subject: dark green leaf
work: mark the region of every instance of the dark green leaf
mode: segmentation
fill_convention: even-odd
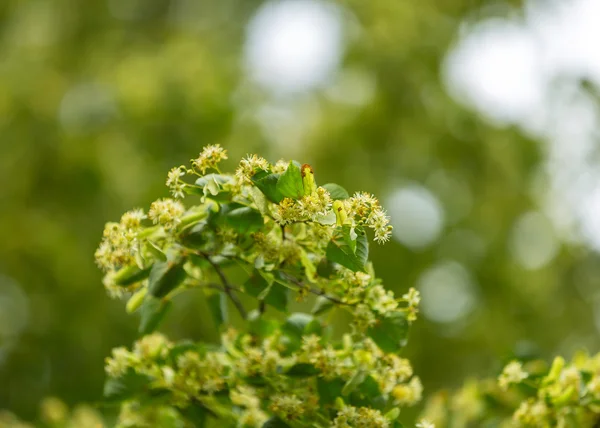
[[[162,261],[166,261],[167,260],[167,256],[166,255],[163,251],[158,245],[151,241],[146,241],[147,245],[146,247],[149,252],[154,256],[156,260]]]
[[[296,335],[300,337],[304,334],[306,329],[314,320],[314,319],[311,315],[303,313],[295,313],[290,315],[283,326],[282,329],[292,334]]]
[[[368,330],[368,334],[381,349],[385,352],[398,352],[406,343],[408,331],[408,322],[404,314],[399,312],[394,312],[386,317],[379,319],[375,325]]]
[[[207,297],[207,302],[212,316],[216,326],[219,328],[228,321],[228,317],[227,298],[225,293],[218,292],[220,293],[214,293]]]
[[[331,380],[326,380],[320,377],[317,380],[317,389],[319,396],[321,405],[332,404],[336,398],[341,396],[344,385],[344,381],[338,378]]]
[[[248,315],[248,328],[250,333],[259,337],[266,337],[272,335],[278,327],[278,324],[275,320],[267,319],[261,315],[259,311],[253,309]]]
[[[293,313],[282,326],[281,329],[283,333],[283,341],[286,347],[287,352],[293,352],[301,347],[303,335],[314,334],[320,335],[322,332],[321,324],[310,315],[303,313]]]
[[[300,168],[293,162],[291,160],[286,171],[282,174],[277,183],[277,189],[283,197],[288,197],[294,199],[300,199],[304,194],[304,188]]]
[[[364,382],[367,377],[367,373],[363,370],[358,370],[346,383],[343,388],[341,392],[343,396],[347,396],[352,393],[355,389],[359,387],[360,384]]]
[[[264,225],[264,220],[262,214],[258,211],[249,207],[239,207],[241,208],[236,208],[226,213],[224,219],[225,219],[225,223],[232,227],[235,231],[242,234],[247,233],[255,232],[261,229]]]
[[[128,266],[118,271],[114,278],[115,284],[121,286],[128,286],[141,281],[147,278],[150,274],[151,266],[143,269],[141,269],[137,266]]]
[[[328,183],[320,187],[322,187],[326,189],[330,194],[331,198],[334,200],[340,200],[347,199],[350,197],[347,191],[341,186],[337,184],[333,183]]]
[[[133,369],[129,369],[126,373],[118,378],[108,378],[106,382],[105,381],[103,396],[109,401],[122,401],[133,397],[140,394],[144,391],[151,381],[149,376],[138,374]]]
[[[298,363],[293,366],[287,371],[284,373],[288,376],[293,377],[298,377],[302,378],[307,377],[314,376],[320,373],[318,369],[315,368],[312,364],[306,363]]]
[[[150,294],[158,298],[162,298],[179,285],[181,284],[186,277],[186,273],[183,267],[186,259],[179,257],[172,261],[160,262],[155,262],[150,273],[148,287]]]
[[[188,406],[182,409],[179,409],[179,412],[187,421],[191,423],[194,428],[203,428],[206,424],[207,416],[209,412],[208,409],[199,402],[194,399]]]
[[[181,238],[181,242],[187,247],[195,248],[199,248],[203,246],[212,240],[213,233],[206,221],[202,221],[188,228],[182,233]]]
[[[148,296],[144,302],[140,309],[141,316],[139,330],[140,334],[148,334],[154,331],[160,324],[172,306],[172,302],[169,300],[166,301]]]
[[[366,235],[362,229],[358,228],[354,231],[356,235],[356,239],[352,240],[352,231],[350,225],[344,225],[341,227],[336,228],[332,238],[327,247],[326,252],[326,257],[331,261],[337,263],[354,271],[364,271],[368,256],[368,244]]]
[[[262,428],[290,428],[290,426],[277,417],[275,416],[273,417],[272,417],[268,420],[262,425]]]
[[[198,352],[200,347],[195,343],[191,341],[187,340],[176,344],[170,349],[169,353],[169,357],[174,364],[179,356],[189,351],[193,351]]]
[[[277,185],[281,174],[270,173],[261,170],[253,176],[252,180],[256,187],[264,194],[266,198],[272,202],[277,203],[281,202],[284,198],[280,191],[278,190]]]
[[[252,276],[248,279],[244,285],[244,288],[247,293],[252,296],[263,300],[267,304],[282,312],[287,312],[288,296],[287,290],[280,285],[274,282],[269,284],[266,279],[262,276],[258,270],[255,270]]]
[[[316,301],[311,313],[316,316],[321,315],[328,311],[334,307],[334,303],[330,300],[322,296],[319,296]]]
[[[317,266],[317,274],[322,277],[325,278],[330,278],[335,272],[335,267],[333,262],[325,257],[321,259],[321,260]]]

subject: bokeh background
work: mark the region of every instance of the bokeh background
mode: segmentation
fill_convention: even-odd
[[[388,286],[400,293],[415,285],[423,294],[422,316],[413,329],[407,352],[428,391],[458,385],[467,375],[492,376],[510,355],[547,357],[584,348],[596,352],[600,343],[600,154],[599,149],[600,95],[600,5],[597,1],[379,0],[269,0],[0,0],[0,406],[28,419],[35,417],[41,397],[56,394],[70,404],[100,399],[103,380],[103,360],[113,346],[128,345],[136,338],[137,319],[124,313],[123,303],[107,298],[92,258],[104,224],[134,206],[147,207],[151,201],[168,193],[164,183],[167,170],[196,156],[204,144],[220,143],[230,151],[229,169],[247,152],[257,152],[273,161],[286,157],[313,164],[319,183],[334,181],[353,191],[367,189],[378,195],[390,213],[395,229],[392,243],[371,248],[376,267]],[[216,335],[193,302],[181,302],[166,330],[173,336],[215,341]]]

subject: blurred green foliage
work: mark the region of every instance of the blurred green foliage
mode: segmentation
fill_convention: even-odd
[[[433,264],[450,259],[461,263],[477,286],[477,307],[455,326],[421,319],[415,324],[408,353],[427,390],[459,384],[465,376],[495,373],[509,356],[544,356],[599,345],[588,291],[596,286],[600,265],[588,249],[565,243],[552,263],[529,272],[511,258],[508,240],[516,218],[537,206],[537,193],[531,189],[533,177],[543,159],[544,147],[512,128],[498,129],[451,100],[439,79],[442,61],[464,20],[478,19],[477,10],[486,2],[462,0],[405,2],[393,0],[339,2],[349,29],[340,76],[358,76],[358,82],[374,82],[374,93],[366,104],[350,104],[328,95],[328,88],[279,100],[248,81],[242,62],[246,23],[262,2],[243,0],[196,2],[189,0],[124,1],[127,20],[110,13],[117,1],[9,0],[0,3],[0,273],[0,292],[25,293],[20,305],[0,305],[0,407],[33,418],[41,398],[52,393],[70,403],[99,400],[104,379],[103,360],[113,347],[133,342],[138,322],[124,315],[123,304],[107,298],[92,258],[104,223],[135,205],[147,207],[157,196],[168,194],[164,184],[167,169],[186,162],[206,144],[219,143],[228,149],[232,160],[254,151],[271,159],[294,158],[311,164],[320,183],[335,181],[351,191],[364,188],[383,196],[408,181],[423,184],[440,200],[446,214],[446,224],[436,243],[415,251],[396,242],[372,249],[372,259],[388,287],[405,292]],[[190,302],[181,302],[167,328],[172,338],[216,339],[207,316]],[[283,106],[294,119],[280,124],[275,117],[268,135],[255,114],[264,105]],[[25,329],[10,327],[27,310]],[[465,197],[473,202],[467,210],[461,202]]]

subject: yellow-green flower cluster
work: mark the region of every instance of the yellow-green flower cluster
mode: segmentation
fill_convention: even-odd
[[[389,223],[389,218],[381,206],[377,198],[370,194],[363,192],[357,192],[352,197],[345,201],[345,208],[349,216],[355,219],[358,224],[365,225],[373,230],[375,234],[375,240],[380,243],[385,243],[390,239],[392,231],[392,227]]]
[[[235,172],[235,176],[240,184],[250,184],[252,178],[255,174],[257,170],[267,171],[270,166],[268,161],[263,158],[253,154],[248,156],[240,161],[239,165]]]
[[[141,229],[142,225],[142,221],[146,218],[142,209],[137,209],[124,213],[119,223],[109,222],[105,226],[101,243],[95,254],[96,261],[99,267],[106,271],[114,270],[133,263],[136,252],[138,249],[138,233]]]
[[[600,406],[598,401],[597,386],[600,382],[600,354],[592,357],[580,352],[569,364],[561,357],[556,357],[548,370],[541,361],[531,361],[524,365],[517,361],[511,361],[504,369],[497,380],[469,381],[458,391],[452,395],[442,392],[433,396],[427,403],[423,416],[434,422],[437,427],[465,428],[471,426],[488,426],[534,428],[569,427],[594,428],[600,421]],[[517,387],[520,385],[526,384],[526,388]]]
[[[181,222],[181,218],[185,212],[185,208],[181,202],[168,198],[155,201],[151,205],[148,214],[148,218],[152,220],[154,224],[159,224],[164,227],[165,230],[169,230],[174,228]]]
[[[218,164],[223,160],[228,159],[226,150],[222,148],[219,144],[205,146],[202,151],[197,158],[191,161],[194,168],[200,172],[200,173],[205,174],[208,170],[213,169],[218,170]]]
[[[503,389],[507,389],[511,384],[517,384],[519,383],[528,377],[528,373],[524,371],[521,363],[517,361],[513,361],[504,367],[504,368],[498,379],[499,386]]]
[[[360,192],[350,198],[340,185],[317,186],[311,166],[281,161],[273,165],[255,154],[242,159],[234,175],[221,174],[218,167],[228,154],[218,145],[206,147],[188,169],[183,165],[168,172],[166,183],[173,197],[153,201],[146,215],[141,209],[127,212],[118,223],[108,223],[96,259],[105,272],[104,282],[111,295],[120,297],[134,293],[127,303],[128,312],[141,311],[140,331],[149,332],[155,330],[174,296],[193,286],[204,290],[216,324],[224,331],[220,345],[176,344],[156,332],[138,339],[132,349],[116,348],[104,367],[113,386],[135,379],[146,383],[140,393],[123,400],[118,427],[186,426],[188,409],[200,409],[228,427],[262,427],[269,419],[282,420],[292,428],[307,426],[329,428],[333,426],[392,427],[401,408],[420,402],[423,388],[409,361],[396,355],[405,343],[407,326],[416,319],[420,297],[414,288],[398,299],[378,281],[368,258],[368,244],[365,229],[372,228],[377,242],[386,242],[391,234],[390,222],[375,196]],[[329,310],[345,310],[353,320],[341,335],[341,342],[325,342],[327,327],[321,317]],[[313,314],[292,314],[283,321],[270,318],[271,310],[288,313],[289,289],[296,291],[296,300],[315,299]],[[229,328],[223,298],[229,300],[244,322],[243,333]],[[177,199],[186,197],[198,202],[187,208]],[[147,406],[148,398],[162,397],[156,405]],[[396,330],[392,339],[382,331],[387,328]],[[186,181],[185,175],[195,177],[193,182]],[[327,391],[338,391],[333,398]],[[377,406],[368,402],[377,399]]]
[[[378,410],[365,407],[360,407],[346,406],[340,410],[333,423],[333,428],[387,428],[391,426],[390,421]]]
[[[182,165],[178,167],[175,167],[170,170],[167,176],[166,184],[169,188],[174,198],[182,198],[185,196],[184,191],[186,184],[181,179],[185,174],[185,169]]]
[[[101,428],[108,427],[104,422],[102,417],[98,411],[88,405],[82,404],[77,406],[71,410],[60,400],[54,397],[46,397],[40,404],[40,426],[56,428]],[[28,423],[21,421],[14,415],[5,411],[0,411],[0,427],[5,428],[34,428],[33,424]]]
[[[332,205],[332,200],[328,191],[322,187],[318,187],[314,194],[306,195],[297,200],[285,197],[278,207],[276,219],[280,224],[284,225],[297,222],[313,222],[318,221],[319,217],[324,217],[330,212]]]

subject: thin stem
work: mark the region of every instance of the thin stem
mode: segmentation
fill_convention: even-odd
[[[296,285],[301,288],[311,293],[316,295],[321,296],[337,304],[350,306],[354,306],[356,304],[352,303],[345,302],[327,294],[325,291],[312,287],[308,286],[298,279],[284,272],[282,272],[283,275]]]
[[[230,284],[221,268],[220,268],[218,264],[213,261],[207,253],[198,253],[203,256],[209,263],[213,268],[219,277],[223,285],[224,291],[231,300],[240,314],[243,319],[247,319],[247,313],[244,307],[238,297],[234,293],[235,287]]]

